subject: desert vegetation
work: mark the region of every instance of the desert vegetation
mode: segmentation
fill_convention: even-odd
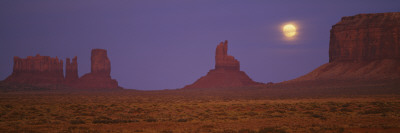
[[[227,97],[211,95],[196,95],[189,96],[181,95],[179,91],[165,91],[143,92],[130,90],[89,92],[79,91],[47,91],[15,92],[6,92],[0,93],[0,132],[161,132],[166,133],[179,132],[253,133],[276,132],[282,133],[299,132],[343,132],[374,131],[396,132],[400,131],[400,97],[395,95],[377,96],[340,97],[278,98]]]

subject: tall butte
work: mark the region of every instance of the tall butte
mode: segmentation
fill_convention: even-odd
[[[361,14],[353,16],[343,17],[340,22],[332,26],[330,33],[329,54],[329,63],[323,65],[309,73],[291,81],[322,80],[337,80],[356,81],[354,80],[379,81],[396,80],[400,79],[400,12],[395,12],[393,13]]]
[[[80,78],[79,79],[78,83],[74,84],[73,86],[80,88],[91,89],[111,89],[118,88],[118,84],[116,80],[111,78],[110,74],[111,72],[111,65],[110,61],[107,56],[107,51],[103,49],[93,49],[91,53],[91,72],[84,75]]]
[[[239,87],[257,85],[261,84],[262,83],[255,82],[251,79],[249,78],[245,72],[241,71],[240,70],[240,64],[238,60],[237,60],[232,56],[227,54],[228,48],[228,42],[226,41],[221,43],[217,46],[216,50],[215,61],[215,69],[210,70],[207,74],[207,75],[202,77],[192,84],[186,86],[182,89],[201,88],[220,88],[235,87]]]

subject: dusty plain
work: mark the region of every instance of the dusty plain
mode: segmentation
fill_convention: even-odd
[[[154,132],[173,133],[193,132],[240,133],[273,132],[385,132],[400,132],[400,92],[397,82],[390,84],[366,84],[358,87],[350,86],[345,87],[337,84],[327,88],[322,88],[315,84],[311,84],[316,87],[292,87],[301,85],[295,83],[275,84],[268,86],[261,86],[249,88],[205,89],[147,91],[127,90],[108,91],[104,90],[93,91],[71,90],[60,90],[22,86],[12,86],[2,83],[0,97],[0,132]],[[19,90],[15,88],[22,88],[25,90]],[[300,83],[304,86],[308,83]]]

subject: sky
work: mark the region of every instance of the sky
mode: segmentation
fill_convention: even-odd
[[[106,49],[111,63],[111,77],[117,80],[120,86],[128,89],[151,90],[181,88],[194,82],[214,67],[215,48],[221,41],[228,40],[228,53],[240,61],[241,70],[247,73],[254,81],[267,83],[287,81],[308,73],[319,66],[328,62],[329,39],[331,26],[340,21],[341,17],[365,13],[400,12],[400,1],[396,0],[301,0],[297,1],[291,0],[70,0],[66,1],[44,0],[1,0],[0,5],[0,80],[3,80],[12,73],[13,57],[18,56],[24,58],[38,54],[64,59],[78,56],[78,72],[80,76],[90,72],[90,55],[91,49],[98,48]],[[282,32],[282,24],[291,23],[296,25],[297,30],[296,39],[286,40]]]

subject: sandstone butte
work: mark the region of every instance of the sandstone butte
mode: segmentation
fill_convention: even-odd
[[[25,59],[20,58],[18,57],[14,57],[14,62],[13,71],[11,75],[3,81],[8,82],[12,82],[17,83],[34,85],[43,84],[62,84],[64,80],[63,71],[63,61],[58,59],[57,57],[53,58],[52,58],[48,56],[40,56],[38,53],[35,57],[29,56]]]
[[[78,72],[77,57],[75,56],[72,60],[72,64],[69,58],[66,58],[66,64],[65,77],[65,81],[66,83],[70,83],[74,82],[79,79]]]
[[[359,14],[354,16],[343,17],[337,24],[333,25],[330,32],[329,55],[329,62],[319,67],[311,72],[291,81],[323,80],[364,80],[368,81],[392,80],[396,80],[400,79],[400,12],[396,12],[394,13]]]
[[[263,83],[254,82],[245,72],[241,71],[240,70],[240,64],[238,60],[237,60],[232,56],[227,54],[228,48],[228,42],[226,41],[221,43],[217,46],[216,50],[215,61],[215,69],[210,70],[207,74],[207,75],[202,77],[192,84],[186,86],[182,89],[203,88],[221,88],[236,87],[240,87],[258,85],[262,84]]]
[[[91,72],[79,78],[78,75],[78,70],[77,57],[75,56],[72,61],[68,58],[66,59],[66,63],[65,78],[63,72],[63,61],[58,59],[57,57],[53,58],[48,56],[44,56],[36,55],[35,57],[29,56],[25,59],[14,57],[14,62],[13,71],[11,75],[4,80],[4,82],[12,83],[25,84],[37,86],[42,86],[63,85],[68,86],[73,88],[86,89],[115,89],[120,88],[116,80],[112,79],[110,75],[111,69],[111,65],[109,60],[107,56],[107,51],[103,49],[93,49],[91,55]]]
[[[118,84],[116,80],[112,79],[110,75],[111,71],[111,65],[110,61],[107,56],[107,51],[103,49],[93,49],[91,53],[91,72],[84,75],[80,78],[79,79],[77,83],[73,83],[72,86],[74,86],[74,85],[78,88],[87,88],[91,89],[102,88],[118,88]]]

